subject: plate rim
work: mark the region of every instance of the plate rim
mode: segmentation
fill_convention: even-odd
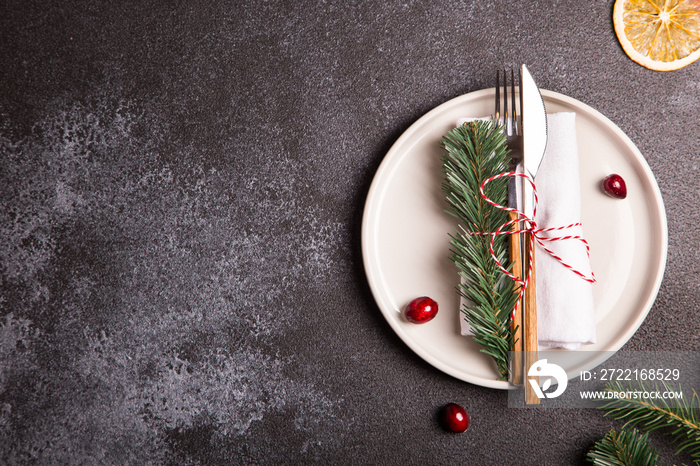
[[[403,331],[397,319],[390,318],[384,309],[385,304],[377,283],[376,271],[371,267],[372,244],[369,237],[373,212],[381,206],[378,200],[381,194],[382,181],[388,176],[386,172],[394,168],[393,159],[401,155],[400,148],[408,140],[428,121],[455,105],[460,105],[495,93],[495,88],[491,87],[466,93],[446,101],[428,111],[412,123],[395,141],[384,156],[374,175],[366,196],[361,223],[361,244],[363,267],[372,295],[382,315],[402,341],[416,354],[437,369],[462,381],[490,388],[505,389],[514,388],[505,380],[487,379],[457,370],[428,353]],[[660,236],[659,241],[660,247],[658,253],[653,256],[655,262],[659,265],[650,287],[652,291],[648,293],[635,320],[628,325],[611,343],[612,349],[607,348],[600,351],[610,354],[606,357],[594,359],[596,366],[621,349],[637,331],[648,315],[658,295],[666,268],[668,252],[668,226],[664,202],[655,177],[647,161],[632,140],[612,121],[596,109],[572,97],[554,91],[540,89],[544,103],[560,103],[586,113],[603,127],[624,143],[625,147],[631,151],[637,165],[651,182],[651,194],[657,208],[652,210],[660,214],[654,218],[659,222]],[[569,377],[576,375],[571,371]]]

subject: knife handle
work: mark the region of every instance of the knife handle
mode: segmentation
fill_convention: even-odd
[[[511,382],[515,385],[523,385],[523,363],[522,352],[524,347],[523,332],[523,307],[524,297],[521,297],[514,312],[511,325],[514,330],[514,334],[513,359],[511,367]],[[521,242],[519,233],[513,233],[509,235],[510,243],[510,259],[513,264],[512,274],[519,279],[523,279],[522,271]],[[518,213],[510,211],[508,219],[512,221],[518,219]],[[520,222],[514,222],[511,226],[511,231],[516,231],[520,230]]]
[[[529,273],[528,283],[525,289],[525,336],[526,368],[531,367],[538,359],[537,311],[536,294],[536,280],[535,259],[534,238],[531,234],[527,234],[527,251],[532,251],[531,256],[528,261]],[[526,404],[539,404],[540,400],[530,385],[526,383]]]

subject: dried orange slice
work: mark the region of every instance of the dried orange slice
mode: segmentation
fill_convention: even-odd
[[[626,54],[634,61],[649,69],[663,71],[676,70],[692,63],[700,58],[700,0],[615,0],[613,18],[615,32]]]

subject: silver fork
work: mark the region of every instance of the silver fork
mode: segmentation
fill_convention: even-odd
[[[507,138],[507,144],[511,152],[511,158],[514,169],[517,164],[522,162],[523,157],[521,132],[516,103],[516,96],[514,72],[511,68],[510,73],[510,98],[508,95],[507,71],[503,69],[503,100],[501,96],[500,72],[497,70],[495,106],[495,118],[499,124],[503,125]],[[503,102],[503,112],[501,112],[501,105]]]
[[[522,132],[520,128],[520,121],[518,117],[514,74],[511,68],[510,73],[510,99],[509,94],[507,71],[503,70],[502,99],[501,92],[500,72],[497,71],[494,118],[498,124],[502,126],[506,136],[506,143],[510,151],[511,161],[511,171],[521,172],[523,159],[522,142]],[[516,385],[522,385],[524,381],[524,362],[522,357],[524,349],[523,320],[525,300],[521,299],[514,314],[512,326],[515,330],[514,357],[511,362],[510,381]],[[522,280],[524,267],[522,265],[526,263],[525,250],[521,245],[525,244],[523,234],[510,234],[510,259],[513,264],[512,274]],[[508,206],[522,212],[521,196],[518,192],[518,178],[512,177],[509,182],[508,191]],[[511,228],[515,230],[522,230],[520,222],[514,222]],[[519,215],[515,212],[509,212],[509,220],[515,220]]]

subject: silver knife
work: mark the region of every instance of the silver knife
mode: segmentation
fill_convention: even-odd
[[[520,91],[523,144],[523,167],[525,174],[534,180],[543,158],[547,142],[547,118],[544,103],[539,90],[527,67],[523,64],[521,68],[520,83]],[[530,276],[525,291],[524,328],[525,369],[527,372],[537,359],[538,344],[537,333],[537,315],[534,258],[534,240],[532,235],[528,235],[528,240],[523,249],[528,257],[527,266],[524,270],[525,276]],[[533,218],[535,204],[533,186],[526,180],[522,180],[522,211],[529,218]],[[533,384],[539,384],[536,378],[528,378],[529,384],[525,384],[526,394],[526,404],[539,404]],[[533,248],[532,257],[527,253]]]
[[[539,90],[526,65],[522,65],[521,69],[520,86],[523,144],[523,163],[525,171],[533,180],[542,162],[547,142],[547,118],[544,103]],[[523,212],[529,216],[534,208],[534,199],[529,195],[530,199],[523,198],[524,208],[531,210]]]

